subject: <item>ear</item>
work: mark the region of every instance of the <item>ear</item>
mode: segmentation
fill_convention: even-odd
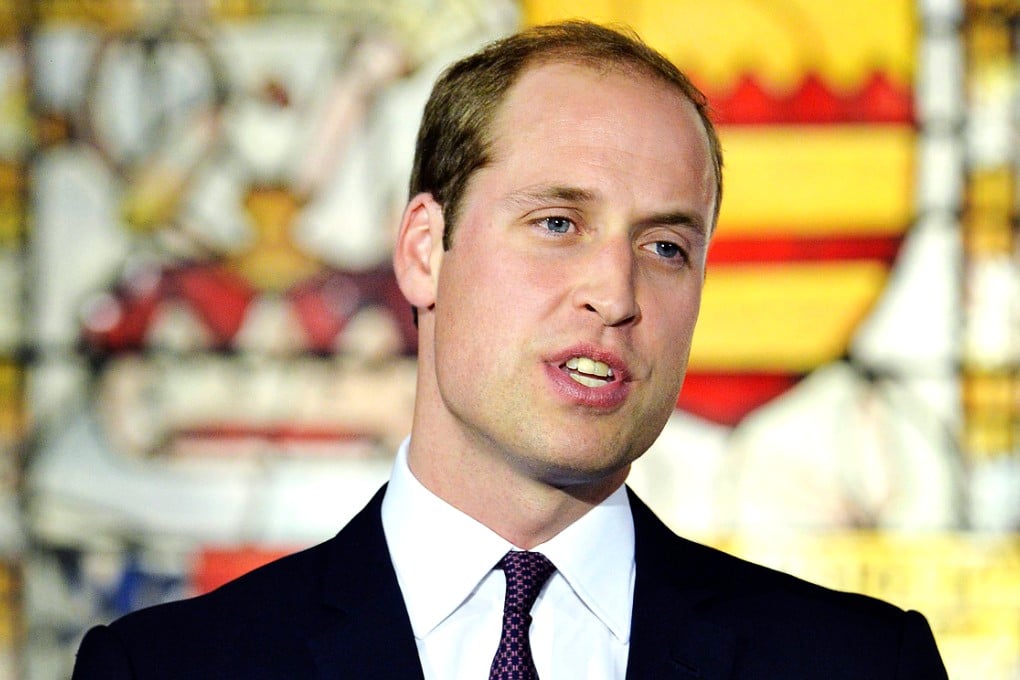
[[[439,272],[443,254],[442,241],[445,228],[442,207],[429,193],[422,193],[411,198],[404,210],[393,256],[394,270],[400,289],[411,305],[419,309],[430,309],[436,301]]]

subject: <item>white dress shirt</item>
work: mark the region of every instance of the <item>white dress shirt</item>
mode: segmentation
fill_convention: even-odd
[[[408,469],[406,439],[399,450],[382,506],[383,529],[408,613],[426,680],[486,679],[501,635],[505,582],[503,572],[493,568],[513,545],[426,489]],[[539,677],[559,679],[623,679],[626,671],[635,573],[633,517],[623,486],[555,537],[532,549],[545,555],[558,567],[540,594],[532,610],[531,645]]]

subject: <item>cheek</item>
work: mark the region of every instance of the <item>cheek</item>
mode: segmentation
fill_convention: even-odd
[[[536,258],[520,256],[505,249],[498,257],[494,257],[465,273],[463,280],[469,282],[471,289],[461,294],[473,297],[473,306],[482,317],[475,320],[481,333],[494,333],[500,330],[511,331],[516,327],[528,325],[529,320],[538,316],[562,297],[562,291],[566,286],[567,274],[560,268],[552,267]]]
[[[497,258],[473,258],[469,256],[447,261],[440,275],[440,291],[436,308],[436,327],[437,349],[450,358],[470,352],[477,359],[498,354],[503,344],[500,339],[508,335],[521,316],[521,282],[509,273]]]
[[[687,369],[693,334],[698,311],[697,300],[680,305],[674,304],[667,308],[668,313],[660,317],[652,332],[654,348],[648,348],[649,352],[657,356],[659,383],[661,394],[668,395],[674,400],[682,385]],[[674,403],[670,403],[668,411],[672,410]]]
[[[650,287],[648,307],[643,309],[646,322],[654,326],[654,334],[667,351],[672,349],[674,353],[685,357],[689,349],[700,309],[701,295],[701,285],[691,281],[689,287],[679,289],[675,287],[656,290]]]

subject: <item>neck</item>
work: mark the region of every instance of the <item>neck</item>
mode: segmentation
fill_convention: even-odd
[[[624,482],[629,468],[605,478],[587,483],[559,486],[547,483],[526,471],[514,470],[498,453],[482,451],[463,442],[443,442],[433,447],[428,439],[413,434],[408,452],[408,464],[412,473],[427,489],[519,548],[527,550],[548,541],[611,495]]]

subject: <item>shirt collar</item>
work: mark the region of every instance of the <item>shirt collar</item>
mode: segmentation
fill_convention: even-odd
[[[399,448],[382,506],[382,522],[388,546],[415,636],[422,639],[459,607],[513,545],[485,526],[433,494],[414,477],[407,464],[408,438]],[[629,639],[634,582],[634,532],[631,512],[625,489],[621,486],[604,501],[550,540],[534,548],[547,556],[582,602],[623,642]]]
[[[547,542],[532,549],[547,556],[580,599],[612,632],[622,642],[629,641],[635,575],[633,519],[625,487],[621,486],[605,500]]]

